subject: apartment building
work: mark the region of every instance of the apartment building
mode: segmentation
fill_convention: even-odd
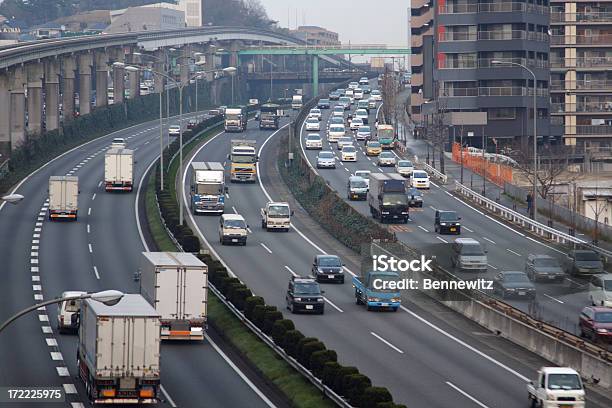
[[[423,68],[423,53],[424,37],[433,35],[433,22],[434,14],[432,4],[433,0],[412,0],[411,5],[411,16],[410,20],[411,34],[411,84],[412,88],[410,101],[411,105],[411,116],[414,123],[418,126],[422,125],[424,119],[421,113],[424,100],[423,95],[423,77],[424,73]]]
[[[599,151],[609,153],[612,149],[612,0],[592,1],[579,1],[551,0],[551,50],[550,55],[551,77],[551,110],[553,123],[563,125],[563,140],[566,145],[575,146],[577,153],[588,151],[591,155]]]

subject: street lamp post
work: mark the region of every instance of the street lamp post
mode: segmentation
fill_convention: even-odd
[[[70,296],[57,298],[39,303],[22,310],[9,318],[0,327],[0,333],[15,320],[24,315],[41,307],[66,301],[73,300],[82,300],[91,298],[108,306],[115,306],[123,297],[125,293],[115,290],[106,290],[104,291],[75,296]]]
[[[16,204],[24,199],[23,195],[12,193],[14,194],[9,194],[5,196],[0,197],[0,201],[3,201],[12,204]]]
[[[223,68],[223,72],[226,73],[228,73],[231,77],[232,78],[231,85],[232,96],[231,101],[233,106],[234,104],[234,77],[237,70],[235,67],[225,67],[227,68]]]
[[[533,188],[532,207],[533,215],[532,217],[535,222],[537,216],[537,197],[538,193],[537,188],[538,168],[537,155],[537,79],[535,73],[530,69],[524,65],[517,62],[493,60],[490,62],[494,65],[512,65],[521,67],[531,74],[533,78],[533,151],[533,165],[534,171]]]

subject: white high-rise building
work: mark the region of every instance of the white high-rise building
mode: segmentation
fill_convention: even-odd
[[[187,26],[192,27],[199,27],[203,25],[202,4],[203,0],[179,0],[179,5],[181,10],[185,12],[185,17]]]

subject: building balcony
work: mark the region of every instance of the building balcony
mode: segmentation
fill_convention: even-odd
[[[612,101],[610,102],[589,102],[567,103],[551,103],[551,114],[585,113],[612,114]]]
[[[430,23],[433,19],[433,10],[428,10],[427,12],[419,16],[412,16],[411,19],[411,28],[413,29],[423,27],[426,23]]]
[[[439,14],[459,14],[480,13],[523,12],[543,14],[549,14],[549,8],[544,6],[515,2],[500,2],[498,3],[464,4],[451,5],[453,4],[441,5],[439,8]]]
[[[556,80],[550,80],[550,86],[551,90],[567,90],[578,91],[582,90],[591,91],[607,91],[612,90],[612,80],[578,80],[574,81]]]
[[[599,136],[612,136],[612,126],[606,125],[578,125],[574,126],[565,126],[565,134],[572,134],[584,136],[588,135]]]
[[[533,88],[521,87],[474,87],[470,88],[457,88],[440,90],[439,95],[441,97],[466,97],[489,96],[533,96]],[[548,96],[549,94],[548,89],[544,88],[537,88],[537,96]]]
[[[580,57],[576,58],[551,59],[550,64],[551,68],[587,68],[600,69],[604,70],[608,68],[612,67],[612,57]]]
[[[440,35],[440,42],[466,41],[489,40],[527,40],[544,42],[548,42],[549,38],[548,34],[544,33],[521,30],[515,30],[511,31],[480,31],[476,33],[452,32],[445,32]]]
[[[561,45],[565,46],[578,45],[592,45],[605,46],[612,47],[612,34],[594,34],[589,36],[583,35],[551,35],[551,45]]]
[[[580,24],[597,23],[601,22],[608,23],[612,20],[612,12],[581,12],[573,13],[555,12],[550,13],[550,19],[551,23],[573,23]]]
[[[439,69],[464,69],[487,68],[499,68],[500,66],[491,62],[494,61],[502,61],[508,64],[508,66],[501,66],[506,67],[511,67],[516,66],[508,63],[518,64],[526,66],[529,68],[533,68],[548,69],[548,61],[542,60],[537,60],[522,58],[491,58],[469,59],[457,60],[446,58],[439,67]]]

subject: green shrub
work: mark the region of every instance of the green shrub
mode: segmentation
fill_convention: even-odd
[[[233,297],[232,302],[237,309],[243,311],[245,306],[245,299],[251,296],[252,296],[252,292],[245,286],[243,284],[243,286],[235,290],[234,293]]]
[[[282,348],[284,348],[283,340],[284,336],[287,331],[295,329],[294,323],[290,320],[286,319],[282,319],[275,321],[272,329],[271,336],[276,344]]]
[[[390,393],[387,388],[381,387],[375,387],[369,386],[365,388],[360,396],[361,401],[360,406],[362,408],[380,408],[381,403],[392,403],[392,397]]]
[[[271,336],[273,327],[276,321],[280,320],[284,317],[283,316],[281,312],[277,310],[273,310],[275,311],[269,311],[265,312],[263,320],[263,332]]]
[[[334,382],[337,377],[341,367],[342,367],[338,362],[335,361],[331,362],[327,362],[323,364],[323,369],[322,378],[323,384],[333,389]]]
[[[376,404],[376,408],[408,408],[404,405],[400,404],[396,404],[393,402],[380,402]]]
[[[296,359],[297,354],[298,344],[305,336],[298,330],[290,330],[285,333],[282,341],[283,343],[285,352]]]
[[[365,389],[372,386],[371,380],[366,376],[362,374],[351,374],[353,375],[346,376],[343,381],[344,396],[346,396],[353,406],[358,406],[363,407],[362,403],[362,399]]]
[[[346,377],[355,374],[360,373],[356,367],[348,366],[341,366],[338,371],[333,384],[332,389],[337,393],[341,395],[345,395],[345,391],[343,387],[344,382]]]
[[[195,253],[199,252],[200,248],[200,241],[198,237],[192,234],[188,235],[184,235],[182,239],[179,242],[185,252]]]
[[[310,357],[309,366],[314,375],[321,379],[323,379],[324,368],[326,363],[331,362],[337,362],[337,353],[333,350],[320,350],[312,353]]]
[[[264,322],[264,317],[267,312],[277,311],[277,308],[275,306],[263,305],[258,305],[253,309],[252,318],[252,322],[261,330],[263,330]]]
[[[245,303],[244,314],[247,319],[252,320],[254,307],[258,305],[264,305],[265,303],[263,297],[259,296],[252,296],[245,299]]]
[[[304,343],[301,348],[298,356],[298,360],[305,368],[311,369],[310,362],[311,357],[313,353],[317,351],[321,351],[325,350],[325,346],[321,341],[315,340],[310,342]]]

